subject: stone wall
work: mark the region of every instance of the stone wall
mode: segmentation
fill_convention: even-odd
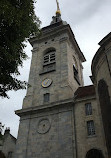
[[[101,117],[101,115],[98,104],[97,105],[97,101],[94,95],[89,97],[81,98],[82,99],[77,99],[75,105],[75,122],[76,136],[77,154],[77,158],[85,158],[88,151],[92,149],[97,149],[101,151],[105,158],[108,158],[107,151],[105,143],[105,139],[103,129]],[[94,121],[95,131],[95,135],[89,136],[88,137],[87,126],[87,121],[89,121],[92,120]],[[85,110],[85,104],[87,103],[91,103],[92,107],[92,115],[86,115]]]
[[[20,135],[19,135],[16,148],[17,148],[17,151],[15,157],[18,158],[37,158],[63,158],[61,157],[68,158],[75,158],[76,154],[75,145],[75,132],[73,110],[73,105],[75,105],[71,102],[66,104],[61,105],[57,105],[54,107],[45,109],[40,112],[36,112],[36,113],[30,115],[30,119],[29,116],[23,117],[21,117],[20,130],[19,128]],[[21,147],[22,144],[22,149]]]
[[[105,36],[101,42],[100,40],[100,47],[98,51],[96,53],[93,59],[92,64],[92,79],[94,83],[96,90],[97,101],[99,105],[101,110],[101,114],[102,118],[104,131],[105,135],[106,143],[109,156],[110,158],[111,156],[111,133],[110,135],[111,128],[111,124],[110,126],[111,120],[111,33],[109,33],[106,37]]]

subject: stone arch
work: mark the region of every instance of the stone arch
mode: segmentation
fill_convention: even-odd
[[[3,152],[1,150],[0,153],[0,158],[6,158]]]
[[[96,149],[92,149],[88,151],[86,155],[86,158],[104,158],[104,157],[101,150]]]
[[[43,53],[43,56],[52,51],[56,51],[57,50],[53,47],[52,47],[45,49]]]

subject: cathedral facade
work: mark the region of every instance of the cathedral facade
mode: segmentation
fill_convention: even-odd
[[[32,59],[29,78],[29,85],[26,96],[23,102],[23,108],[15,112],[20,118],[20,124],[15,153],[15,158],[111,158],[111,87],[111,33],[104,38],[100,43],[100,48],[95,55],[92,62],[92,74],[91,79],[94,85],[84,86],[83,77],[83,68],[82,63],[86,61],[85,57],[81,51],[69,24],[68,24],[61,19],[60,9],[58,10],[50,25],[46,27],[42,28],[42,34],[40,38],[34,37],[30,39],[30,42],[33,47],[32,54]]]

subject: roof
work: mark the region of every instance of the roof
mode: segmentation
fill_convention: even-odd
[[[99,43],[100,46],[107,44],[107,42],[111,41],[111,32],[105,36]]]
[[[105,48],[107,45],[108,44],[111,42],[111,32],[103,38],[99,43],[100,47],[97,51],[92,60],[92,62],[91,66],[93,81],[95,78],[95,74],[94,74],[96,69],[96,65],[97,65],[99,60],[100,60],[101,55],[105,54]]]
[[[95,95],[95,90],[94,85],[88,85],[90,86],[79,87],[76,91],[74,95],[75,95],[75,99],[77,99],[91,96]]]

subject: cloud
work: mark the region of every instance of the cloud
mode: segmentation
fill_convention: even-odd
[[[100,12],[102,11],[101,8],[107,6],[105,5],[109,5],[110,4],[110,0],[105,0],[107,1],[101,0],[102,1],[92,0],[79,0],[74,2],[73,0],[69,0],[71,1],[67,1],[65,4],[64,2],[62,7],[61,5],[61,7],[63,11],[65,7],[66,8],[65,15],[68,18],[76,24],[84,23],[85,21],[90,19],[96,15]]]

